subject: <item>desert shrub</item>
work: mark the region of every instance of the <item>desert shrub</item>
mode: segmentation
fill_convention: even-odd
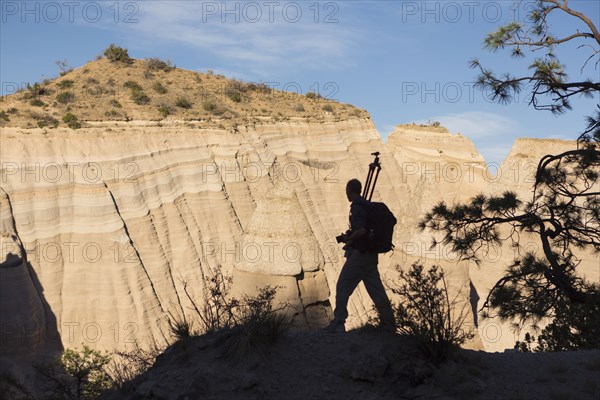
[[[168,321],[169,325],[169,329],[172,336],[178,341],[189,339],[196,334],[193,327],[193,320],[188,319],[185,314],[181,315],[174,315],[170,312],[168,312],[169,317]]]
[[[61,104],[67,104],[74,101],[75,97],[74,93],[70,92],[60,92],[56,97],[56,101]]]
[[[136,82],[131,80],[124,83],[124,87],[128,88],[128,89],[141,91],[144,89]]]
[[[149,103],[150,101],[150,97],[146,95],[143,91],[139,90],[132,90],[131,94],[131,98],[134,102],[135,103],[139,105],[145,105]]]
[[[108,48],[104,50],[104,55],[109,61],[114,62],[118,62],[126,64],[130,64],[134,61],[129,56],[127,49],[119,47],[114,44],[110,44]]]
[[[40,128],[50,127],[51,128],[55,128],[59,125],[59,121],[53,117],[49,115],[43,114],[31,113],[31,117],[35,120],[37,121],[37,126]]]
[[[88,77],[86,80],[86,85],[98,85],[100,82],[96,79],[92,77]]]
[[[60,82],[56,85],[61,89],[68,89],[72,87],[74,83],[74,81],[72,80],[64,80]]]
[[[224,114],[225,110],[220,104],[215,101],[211,100],[206,100],[208,101],[203,102],[203,109],[215,115],[219,115]]]
[[[36,98],[30,101],[30,105],[37,107],[43,107],[47,105],[46,103],[45,103],[41,100]]]
[[[248,90],[246,85],[243,82],[235,81],[226,85],[224,89],[224,93],[228,98],[237,103],[240,103],[242,100],[242,94]]]
[[[320,99],[323,97],[320,94],[313,91],[308,91],[305,96],[310,99]]]
[[[363,114],[362,113],[361,110],[357,108],[353,108],[349,113],[350,116],[359,117]]]
[[[67,124],[67,126],[71,128],[72,129],[77,129],[81,128],[81,124],[78,119],[74,114],[70,113],[66,113],[62,118],[62,121]]]
[[[13,114],[18,114],[18,109],[14,107],[12,107],[6,111],[8,112],[6,113]]]
[[[192,107],[192,103],[188,100],[185,98],[184,98],[181,97],[176,100],[175,105],[178,107],[186,109],[191,109]]]
[[[322,109],[327,112],[332,112],[334,111],[333,107],[329,104],[327,104],[323,106]]]
[[[73,70],[73,69],[69,67],[67,59],[63,59],[65,60],[59,60],[54,63],[59,67],[60,71],[59,74],[61,77],[67,74]]]
[[[40,83],[35,82],[33,85],[27,84],[25,93],[23,95],[23,99],[25,100],[34,99],[38,97],[38,96],[42,96],[50,94],[50,90],[44,86],[39,84]]]
[[[150,101],[150,97],[145,94],[142,87],[138,83],[134,81],[128,81],[124,83],[124,87],[131,89],[131,98],[136,104],[141,105],[147,105]]]
[[[226,87],[224,94],[231,100],[239,104],[242,100],[242,96],[241,92],[240,92],[234,88],[228,87],[227,89]]]
[[[441,123],[439,121],[435,121],[429,120],[427,122],[423,124],[419,124],[420,127],[437,127],[441,126]]]
[[[267,84],[263,83],[248,83],[246,86],[247,89],[258,93],[271,93],[272,90]]]
[[[117,100],[115,99],[111,99],[109,103],[112,107],[118,108],[122,108],[122,107],[121,103]]]
[[[112,86],[114,86],[116,84],[116,80],[113,78],[109,78],[107,81],[107,85]]]
[[[469,311],[466,302],[460,307],[459,302],[459,292],[452,300],[449,294],[444,272],[440,267],[434,266],[424,273],[422,265],[416,261],[407,272],[398,268],[400,281],[391,289],[393,293],[399,296],[399,302],[394,307],[397,327],[399,332],[416,338],[419,350],[430,360],[435,363],[443,362],[453,349],[474,336],[471,332],[463,330],[463,326]]]
[[[157,82],[153,85],[153,89],[158,93],[161,94],[165,94],[167,93],[167,89],[159,82]]]
[[[120,117],[121,115],[120,113],[113,109],[105,112],[105,116],[108,117],[113,118]]]
[[[77,351],[70,349],[65,350],[62,355],[47,363],[36,364],[34,368],[44,387],[44,392],[49,398],[58,399],[94,399],[98,397],[111,386],[110,378],[105,371],[105,366],[111,361],[108,356],[84,346],[82,351]]]
[[[221,339],[222,353],[226,359],[241,360],[253,354],[257,354],[263,358],[267,356],[269,347],[285,334],[289,327],[289,321],[286,315],[276,312],[273,308],[273,301],[278,288],[268,286],[260,289],[258,295],[251,297],[245,295],[236,311],[237,323],[230,329],[226,331]]]
[[[167,105],[163,104],[158,107],[158,111],[160,115],[164,118],[165,118],[172,113],[172,108]]]
[[[304,112],[305,110],[304,106],[301,104],[296,104],[293,109],[295,110],[293,111],[300,112]]]
[[[287,305],[274,308],[273,303],[278,288],[269,286],[261,288],[256,296],[246,295],[239,299],[230,295],[232,280],[231,275],[224,275],[220,269],[214,269],[204,276],[204,286],[202,302],[200,306],[189,294],[187,281],[182,281],[184,291],[192,304],[195,315],[200,326],[198,331],[194,332],[192,328],[192,320],[188,317],[171,317],[171,331],[175,337],[184,338],[198,333],[205,334],[215,334],[223,356],[231,360],[238,360],[253,354],[261,356],[266,356],[269,346],[283,336],[289,327],[289,318],[281,312]]]
[[[599,301],[591,301],[583,304],[574,303],[563,297],[556,305],[552,321],[541,331],[537,337],[530,333],[526,333],[524,341],[517,341],[514,348],[524,352],[587,350],[592,349],[600,349],[600,306]],[[587,289],[590,294],[600,294],[600,285],[588,285]],[[591,296],[592,300],[600,298],[599,296]]]
[[[114,387],[123,392],[134,392],[136,388],[136,382],[134,379],[150,369],[153,365],[157,357],[164,351],[164,347],[154,343],[149,349],[143,349],[137,346],[132,351],[116,351],[113,355],[112,360],[107,364],[105,369]]]
[[[6,111],[2,110],[1,112],[0,110],[0,121],[9,122],[10,120],[8,113]]]
[[[167,72],[168,72],[175,68],[173,64],[170,60],[164,61],[159,58],[148,58],[147,60],[146,58],[147,68],[150,70],[161,70]]]
[[[187,281],[182,282],[185,293],[192,304],[200,325],[199,331],[202,333],[212,333],[232,326],[236,324],[235,310],[239,305],[239,301],[230,296],[230,292],[232,281],[232,276],[223,274],[220,269],[213,269],[203,276],[203,288],[202,301],[199,307],[196,301],[192,298],[187,289],[188,285]]]

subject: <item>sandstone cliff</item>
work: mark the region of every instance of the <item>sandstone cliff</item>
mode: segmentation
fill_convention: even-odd
[[[350,178],[364,179],[374,151],[381,151],[382,168],[373,199],[385,201],[398,218],[394,253],[380,256],[381,274],[388,282],[396,278],[395,266],[406,267],[416,260],[443,265],[450,274],[452,288],[473,311],[469,323],[478,325],[476,309],[509,258],[485,261],[480,269],[455,259],[445,248],[430,249],[431,237],[415,227],[421,215],[439,201],[460,202],[478,193],[516,187],[515,182],[492,178],[471,140],[441,128],[400,125],[384,145],[367,112],[323,99],[278,92],[209,75],[179,70],[150,72],[142,60],[129,67],[111,65],[107,60],[98,60],[40,87],[29,89],[3,99],[6,118],[0,134],[2,167],[2,256],[0,288],[3,357],[13,360],[16,354],[40,354],[85,343],[104,350],[168,341],[168,313],[187,314],[191,306],[184,285],[193,298],[202,298],[202,277],[219,267],[233,275],[235,293],[247,293],[267,284],[279,286],[278,299],[294,305],[294,325],[316,329],[330,318],[337,276],[344,260],[335,236],[347,229],[348,203],[343,189]],[[349,328],[364,323],[372,306],[362,286],[351,298]],[[483,339],[477,336],[470,347],[495,350],[511,347],[515,339],[502,330],[500,339],[491,338],[486,325]],[[93,101],[76,95],[64,104],[58,96],[70,87],[82,90],[89,87],[99,88]],[[137,104],[130,81],[136,81],[144,93],[152,93],[149,105]],[[220,87],[239,88],[240,97],[218,94],[207,82],[220,81]],[[548,147],[532,146],[541,154],[573,143],[539,142]],[[60,118],[68,113],[76,115],[80,127]],[[156,82],[168,88],[164,98],[156,95]],[[507,162],[519,156],[523,141],[518,142]],[[598,259],[588,259],[588,269],[593,272]],[[175,106],[184,95],[190,107]],[[44,103],[35,112],[32,97]],[[164,104],[170,111],[166,116],[159,111]],[[529,161],[539,154],[528,150]]]

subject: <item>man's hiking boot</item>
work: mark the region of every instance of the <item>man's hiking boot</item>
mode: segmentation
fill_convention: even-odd
[[[329,325],[324,328],[323,329],[324,332],[333,333],[345,333],[345,329],[344,322],[343,322],[335,320],[331,321]]]

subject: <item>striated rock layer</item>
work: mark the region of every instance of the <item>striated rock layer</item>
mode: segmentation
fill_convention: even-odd
[[[350,178],[365,179],[373,151],[380,151],[383,167],[372,199],[386,202],[399,220],[395,233],[396,251],[380,257],[381,275],[390,283],[396,276],[396,265],[405,268],[416,260],[442,265],[450,275],[451,287],[471,312],[469,322],[483,333],[469,345],[493,351],[513,346],[514,338],[498,323],[500,338],[491,337],[490,326],[478,322],[476,310],[510,258],[485,260],[480,269],[458,260],[444,248],[430,249],[431,236],[417,230],[417,220],[438,201],[464,201],[476,194],[514,187],[514,182],[492,179],[472,142],[461,135],[452,135],[442,128],[399,126],[384,146],[370,118],[353,118],[315,122],[299,118],[240,127],[237,132],[172,124],[165,126],[144,122],[99,124],[76,131],[59,129],[46,133],[39,129],[3,128],[1,132],[2,185],[2,256],[0,288],[2,336],[1,356],[11,359],[26,352],[39,355],[46,351],[87,345],[100,349],[120,349],[169,340],[168,315],[190,315],[190,299],[202,298],[203,278],[219,267],[232,275],[235,294],[250,293],[268,284],[279,287],[278,299],[291,304],[296,326],[316,328],[330,319],[337,277],[344,260],[334,237],[348,228],[348,206],[344,186]],[[365,322],[372,307],[363,286],[351,297],[349,328]],[[525,154],[533,161],[538,154],[574,144],[562,142],[529,148]],[[32,343],[27,332],[46,338],[49,329],[59,333],[61,344]],[[584,267],[596,279],[597,258],[588,258]],[[513,151],[508,161],[521,156]]]

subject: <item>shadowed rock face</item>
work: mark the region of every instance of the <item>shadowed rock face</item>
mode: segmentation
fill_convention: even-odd
[[[181,125],[161,126],[150,122],[97,124],[74,133],[60,128],[49,131],[2,128],[2,238],[17,238],[27,253],[31,274],[27,274],[3,244],[2,290],[9,281],[22,298],[15,307],[10,292],[0,292],[0,324],[35,319],[41,322],[53,312],[64,347],[77,347],[84,343],[100,349],[125,348],[154,341],[164,342],[168,337],[167,312],[189,313],[190,303],[184,291],[184,280],[192,298],[202,298],[202,277],[218,266],[233,275],[235,293],[249,293],[266,284],[281,287],[277,299],[294,305],[297,325],[315,327],[330,318],[336,280],[345,259],[334,237],[347,229],[349,204],[343,188],[349,178],[365,179],[373,151],[380,151],[383,167],[372,199],[386,202],[398,219],[394,240],[396,251],[379,257],[382,276],[390,282],[396,277],[395,266],[406,267],[416,260],[442,265],[450,275],[452,290],[461,294],[469,309],[484,300],[494,278],[503,272],[510,255],[485,261],[480,269],[458,261],[444,249],[430,249],[430,235],[417,231],[417,220],[438,201],[463,201],[478,193],[513,187],[513,182],[493,182],[470,139],[439,129],[400,125],[384,145],[369,117],[313,122],[300,118],[239,127],[237,132]],[[362,285],[351,299],[349,329],[364,322],[372,305]],[[475,340],[471,346],[494,350],[512,346],[514,338],[502,331],[500,340]],[[11,348],[18,354],[26,349],[35,353],[37,348],[24,343]],[[573,143],[552,143],[542,150],[550,151]],[[594,271],[594,259],[589,258],[582,267]],[[37,290],[31,278],[34,273],[39,281]]]
[[[14,376],[21,381],[27,380],[28,364],[42,356],[55,356],[63,350],[57,327],[56,317],[46,300],[43,288],[34,269],[28,260],[17,232],[15,228],[10,199],[6,192],[0,190],[0,247],[3,251],[0,255],[0,373],[10,372]]]

